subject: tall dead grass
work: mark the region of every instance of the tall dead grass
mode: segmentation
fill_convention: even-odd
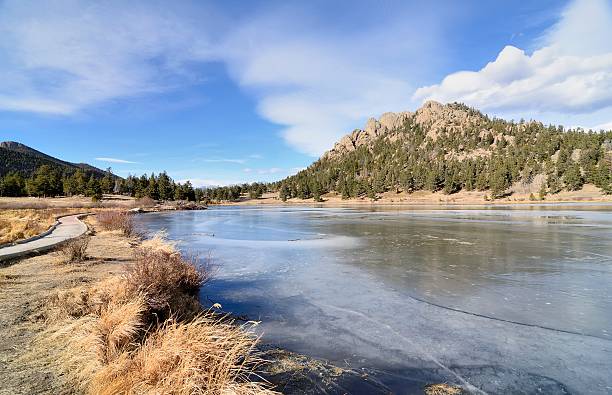
[[[160,250],[150,250],[141,248],[136,253],[135,263],[127,268],[126,287],[133,293],[140,293],[144,295],[149,309],[162,319],[167,319],[170,315],[189,316],[199,309],[193,302],[197,297],[200,287],[208,281],[208,273],[200,265],[198,260],[194,258],[186,259],[178,253],[170,253]]]
[[[16,209],[12,210],[0,210],[0,244],[13,242],[35,236],[45,231],[55,223],[55,218],[63,210],[45,209],[36,210],[34,209]]]
[[[92,286],[75,288],[58,294],[50,300],[47,316],[50,326],[39,341],[47,351],[48,363],[60,371],[66,385],[90,394],[260,394],[274,393],[265,384],[250,381],[254,371],[261,362],[255,349],[257,340],[248,326],[238,326],[228,319],[203,310],[197,301],[197,293],[209,276],[203,269],[196,267],[198,261],[185,259],[172,247],[163,247],[163,234],[155,241],[140,247],[136,253],[135,261],[122,276],[110,277]]]
[[[129,237],[134,236],[136,233],[134,222],[131,214],[126,211],[114,210],[107,211],[102,211],[97,214],[96,217],[98,224],[103,228],[107,230],[120,230],[125,235]]]

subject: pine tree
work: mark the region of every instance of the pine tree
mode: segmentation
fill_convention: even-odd
[[[548,192],[551,194],[555,194],[559,193],[562,189],[562,185],[556,173],[554,172],[553,172],[548,175],[547,182],[549,190]]]
[[[539,190],[538,195],[540,200],[545,200],[545,197],[547,193],[546,184],[545,182],[542,182]]]
[[[573,191],[580,190],[584,183],[584,179],[581,173],[580,166],[575,163],[568,166],[563,176],[566,187],[569,191]]]
[[[89,181],[87,182],[86,191],[85,195],[92,198],[93,201],[98,201],[102,199],[102,189],[100,185],[100,182],[95,178],[93,174],[90,177]]]
[[[172,200],[174,196],[173,186],[172,185],[172,181],[165,171],[160,173],[157,179],[157,188],[159,199],[164,200]]]
[[[147,186],[146,186],[144,194],[148,197],[152,199],[157,200],[159,199],[159,195],[158,191],[157,182],[155,175],[152,173],[147,182]]]
[[[113,193],[114,185],[115,185],[112,170],[109,166],[106,170],[104,177],[100,180],[100,185],[103,193],[109,194]]]
[[[491,198],[496,199],[502,197],[506,194],[506,191],[510,184],[509,174],[507,170],[503,164],[498,164],[498,167],[494,168],[490,178],[489,182],[491,193]]]
[[[279,198],[284,202],[286,202],[288,198],[289,196],[290,198],[290,193],[289,188],[288,188],[286,183],[283,182],[279,190]]]
[[[19,173],[15,172],[8,172],[2,179],[0,183],[0,195],[3,196],[16,197],[25,195],[25,181]]]

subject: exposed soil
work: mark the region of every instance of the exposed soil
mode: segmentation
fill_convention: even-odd
[[[89,259],[79,264],[66,264],[62,255],[58,251],[17,261],[8,266],[0,267],[0,351],[0,394],[16,394],[51,393],[55,394],[63,392],[54,378],[54,372],[50,371],[39,361],[23,358],[26,353],[31,352],[35,355],[33,339],[45,329],[45,304],[50,297],[60,290],[70,288],[100,279],[111,274],[124,270],[124,263],[132,261],[132,248],[128,240],[120,236],[118,232],[100,232],[91,237],[87,252]]]
[[[310,205],[314,204],[333,207],[358,205],[363,206],[378,206],[441,205],[498,205],[552,203],[612,203],[612,195],[605,195],[594,185],[587,184],[580,191],[563,191],[557,194],[545,196],[544,200],[538,200],[538,192],[527,192],[517,191],[502,198],[490,200],[490,193],[486,191],[462,191],[448,195],[441,192],[418,191],[411,193],[389,191],[382,194],[374,201],[368,197],[344,199],[339,195],[332,192],[322,196],[323,202],[316,202],[312,199],[302,199],[294,198],[284,202],[279,199],[277,193],[267,193],[258,199],[244,198],[237,202],[226,202],[222,204],[235,205],[257,205],[262,204],[283,205]],[[533,193],[536,200],[530,200],[530,193]]]

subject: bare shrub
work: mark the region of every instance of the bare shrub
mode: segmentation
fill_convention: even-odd
[[[149,197],[141,197],[143,198],[136,199],[133,204],[134,207],[152,207],[156,205],[157,201]]]
[[[97,214],[97,221],[101,227],[107,230],[119,230],[123,232],[126,236],[135,236],[136,234],[134,222],[131,214],[125,211],[112,210],[110,211],[102,211]]]
[[[127,287],[134,293],[143,294],[148,308],[162,319],[167,318],[172,314],[176,314],[182,317],[192,315],[199,308],[194,305],[200,288],[209,278],[207,271],[200,264],[196,258],[187,259],[176,253],[168,253],[163,251],[147,250],[140,249],[136,254],[136,262],[128,267],[126,278]]]
[[[90,238],[86,236],[70,240],[62,244],[60,248],[60,251],[64,256],[68,262],[82,262],[87,258],[86,251],[89,244]]]
[[[68,393],[75,391],[92,394],[274,394],[266,384],[249,381],[262,361],[255,349],[257,341],[249,325],[239,326],[224,317],[203,311],[197,300],[198,289],[209,279],[206,270],[199,268],[197,259],[185,259],[165,239],[164,234],[159,234],[137,250],[134,265],[128,266],[126,275],[110,277],[93,285],[62,291],[50,300],[47,317],[50,328],[37,339],[37,355],[32,357],[61,372],[58,379],[63,380]]]

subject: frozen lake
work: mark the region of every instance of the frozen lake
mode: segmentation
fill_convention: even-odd
[[[215,279],[203,289],[201,299],[221,303],[225,310],[261,321],[262,341],[312,356],[326,358],[344,367],[364,368],[398,393],[413,393],[424,383],[444,381],[460,383],[476,392],[503,393],[511,392],[578,393],[612,393],[612,206],[590,205],[556,206],[551,205],[462,209],[419,208],[383,209],[275,207],[213,207],[209,210],[139,215],[136,220],[148,231],[167,230],[171,239],[180,240],[182,251],[211,257],[216,269]]]

